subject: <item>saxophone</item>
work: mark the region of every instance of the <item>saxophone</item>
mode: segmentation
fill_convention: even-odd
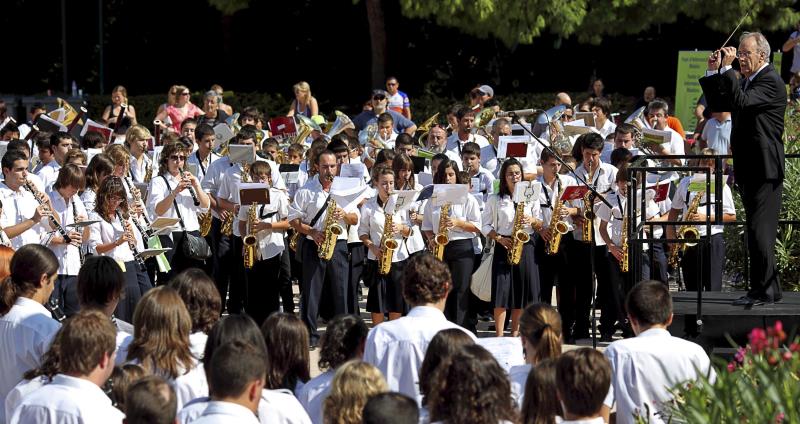
[[[622,251],[622,257],[620,261],[620,269],[622,273],[627,273],[629,270],[630,262],[629,257],[628,234],[628,220],[627,209],[623,212],[622,221],[622,227],[620,247]]]
[[[211,211],[199,214],[199,218],[200,230],[201,236],[206,237],[210,232],[212,221],[212,216]]]
[[[257,239],[255,230],[256,222],[256,212],[257,206],[255,202],[253,202],[249,211],[246,225],[247,233],[243,238],[244,250],[243,259],[244,267],[248,269],[252,269],[256,261],[257,245]]]
[[[326,218],[324,224],[324,228],[325,230],[323,243],[319,247],[318,254],[320,259],[329,260],[332,258],[338,236],[344,232],[344,229],[335,220],[333,216],[336,208],[336,203],[332,198],[328,200],[327,205]]]
[[[551,236],[550,240],[546,243],[545,248],[547,255],[554,255],[558,253],[562,236],[570,230],[566,221],[561,220],[561,213],[563,206],[563,202],[561,199],[561,192],[554,199],[554,205],[552,209],[552,214],[549,227]]]
[[[520,263],[524,244],[530,240],[530,235],[523,228],[522,220],[524,216],[525,202],[519,202],[516,207],[514,222],[512,233],[513,242],[512,247],[507,253],[508,262],[512,265],[517,265]]]
[[[143,182],[148,183],[150,182],[152,178],[153,167],[150,163],[146,166],[146,170]]]
[[[385,212],[385,218],[384,229],[380,244],[383,248],[383,252],[379,260],[379,266],[378,271],[379,275],[387,275],[391,268],[394,251],[398,248],[399,244],[396,239],[393,238],[392,230],[391,230],[393,223],[393,215]]]
[[[593,193],[589,191],[583,196],[583,212],[584,222],[582,232],[582,241],[586,243],[591,243],[593,240],[594,231],[593,227],[595,215],[593,211],[593,198],[592,200]],[[593,181],[596,169],[591,169],[591,163],[590,165],[590,170],[588,174],[588,182]]]
[[[446,203],[441,206],[438,232],[434,237],[434,248],[433,253],[435,257],[441,261],[443,257],[445,247],[449,242],[449,237],[448,230],[444,223],[449,217],[451,205],[450,203]]]
[[[677,266],[679,263],[678,252],[685,252],[686,248],[691,246],[695,246],[699,237],[699,232],[695,225],[689,224],[684,224],[679,227],[676,234],[678,239],[687,240],[693,240],[693,242],[686,242],[680,247],[676,247],[670,252],[669,263],[670,265]],[[690,215],[695,214],[699,207],[701,199],[705,194],[704,190],[696,194],[692,201],[684,216],[684,221],[686,221]]]
[[[227,216],[223,222],[221,229],[221,233],[226,236],[231,236],[233,233],[233,223],[234,219],[233,212],[230,212]],[[249,182],[249,172],[250,164],[246,163],[242,165],[243,169],[241,175],[241,182],[245,183]],[[209,223],[209,230],[210,228],[210,221]]]

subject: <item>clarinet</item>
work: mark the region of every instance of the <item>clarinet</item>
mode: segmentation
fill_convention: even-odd
[[[61,235],[65,244],[70,244],[71,240],[66,231],[58,222],[55,217],[51,215],[50,220],[51,223]],[[40,206],[44,205],[49,211],[50,209],[39,196],[41,195],[31,184],[27,179],[24,184],[25,188],[32,193],[34,197]]]
[[[194,206],[199,206],[200,204],[194,189],[191,185],[188,188],[190,194],[193,200]],[[180,174],[182,178],[184,174],[184,172],[182,168],[178,168]]]
[[[128,245],[133,254],[136,261],[142,270],[146,269],[144,261],[139,255],[139,252],[136,246],[135,238],[131,237],[131,238],[126,237]],[[127,235],[133,236],[132,232],[128,231],[130,223],[127,219],[123,219],[122,215],[120,213],[117,209],[116,215],[123,227],[123,229]],[[133,221],[135,222],[135,218]]]
[[[51,314],[52,318],[59,322],[63,322],[67,318],[64,312],[58,303],[56,299],[50,299],[44,306]]]
[[[80,264],[82,267],[85,261],[85,258],[83,250],[83,245],[79,246],[78,247],[80,262]],[[71,203],[72,203],[73,214],[75,222],[78,223],[77,219],[78,213],[76,205],[74,198]]]
[[[152,234],[151,223],[145,212],[141,215],[146,225],[146,228],[141,226],[139,222],[137,217],[133,217],[132,221],[133,221],[142,236],[148,239],[154,234]],[[134,199],[134,203],[144,209],[144,206],[139,193],[138,188],[135,187],[132,182],[128,181],[130,177],[127,176],[122,179],[128,187]]]

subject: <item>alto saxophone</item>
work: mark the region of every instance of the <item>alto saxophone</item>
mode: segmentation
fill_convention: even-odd
[[[512,265],[517,265],[520,263],[524,244],[530,240],[530,235],[523,228],[522,220],[524,215],[525,202],[519,202],[516,207],[514,222],[512,233],[513,242],[512,247],[507,253],[508,262]]]
[[[433,253],[436,258],[442,261],[445,247],[449,242],[449,236],[448,229],[445,225],[445,222],[449,217],[451,207],[451,203],[446,203],[441,206],[438,232],[434,237],[434,246]]]
[[[563,206],[563,202],[561,199],[561,192],[554,199],[554,205],[552,209],[552,214],[549,227],[550,231],[550,240],[546,242],[545,247],[546,253],[549,255],[554,255],[558,253],[562,236],[570,230],[566,221],[561,220],[561,213]]]
[[[320,259],[329,260],[332,258],[336,243],[339,235],[343,233],[344,229],[335,220],[333,216],[336,209],[336,202],[332,199],[328,199],[326,217],[324,224],[324,228],[325,230],[323,243],[319,245],[318,255]]]
[[[689,224],[684,224],[679,227],[676,233],[678,239],[687,240],[694,240],[691,242],[684,242],[681,247],[675,247],[670,253],[669,264],[675,266],[679,264],[678,254],[680,250],[681,253],[685,252],[686,248],[691,246],[695,246],[699,237],[699,232],[695,225]],[[687,221],[689,216],[696,213],[699,207],[701,199],[705,194],[704,190],[696,194],[683,218],[683,221]]]
[[[628,218],[627,211],[624,211],[622,218],[622,227],[620,247],[622,251],[622,257],[620,260],[620,269],[622,273],[627,273],[629,270],[630,262],[629,257],[628,234]]]
[[[199,214],[199,218],[200,230],[201,236],[206,237],[210,232],[212,221],[212,216],[211,211]]]
[[[151,181],[152,177],[153,170],[153,166],[150,164],[149,163],[146,167],[146,170],[143,182],[148,183]]]
[[[246,225],[247,233],[243,238],[244,249],[243,258],[244,267],[248,269],[252,269],[256,261],[257,247],[257,240],[255,228],[256,226],[256,212],[257,206],[255,202],[253,202],[249,211]]]
[[[233,233],[233,223],[234,219],[233,212],[230,212],[224,220],[221,229],[221,233],[226,236],[231,236]],[[241,182],[245,183],[250,182],[249,177],[249,172],[250,164],[246,163],[242,165],[243,169],[241,175]]]
[[[593,211],[593,195],[592,191],[588,191],[583,198],[583,213],[584,221],[582,231],[582,241],[586,243],[590,243],[593,241],[594,229],[594,221],[595,215]],[[590,171],[588,174],[588,178],[587,182],[593,181],[596,169],[591,169],[591,163],[590,166]]]
[[[396,239],[393,238],[392,230],[393,218],[392,214],[385,213],[385,218],[384,229],[380,244],[384,249],[379,261],[379,266],[378,271],[379,275],[387,275],[391,268],[394,251],[398,248],[399,244]]]

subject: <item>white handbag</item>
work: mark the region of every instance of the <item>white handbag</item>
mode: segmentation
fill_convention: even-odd
[[[488,240],[484,248],[480,266],[473,274],[470,286],[472,293],[482,301],[486,302],[490,302],[492,298],[492,265],[494,253],[494,240]],[[493,228],[497,227],[497,198],[495,195],[493,207]]]

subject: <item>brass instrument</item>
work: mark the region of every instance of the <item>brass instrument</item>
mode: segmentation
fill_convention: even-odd
[[[563,202],[561,199],[561,193],[558,193],[553,200],[554,204],[552,210],[552,214],[549,227],[550,231],[550,240],[545,243],[545,250],[548,255],[554,255],[558,253],[562,236],[569,231],[569,227],[566,221],[561,220],[561,213],[563,206]]]
[[[247,233],[243,238],[244,250],[243,257],[244,267],[248,269],[252,269],[255,263],[257,254],[257,242],[258,242],[255,229],[257,222],[257,204],[253,202],[248,213],[246,228]]]
[[[628,240],[628,219],[627,210],[623,212],[622,221],[623,219],[622,226],[620,248],[622,251],[622,258],[620,261],[620,269],[622,273],[627,273],[629,270],[630,264]]]
[[[295,118],[297,130],[296,135],[291,142],[298,144],[305,145],[305,141],[308,136],[315,130],[322,133],[321,127],[315,122],[308,117],[304,115],[300,114],[296,114]]]
[[[668,263],[674,266],[680,265],[679,264],[678,252],[682,253],[685,252],[686,248],[697,245],[697,240],[699,240],[699,231],[695,225],[691,224],[684,224],[679,227],[676,233],[677,239],[687,240],[691,240],[693,241],[683,243],[682,246],[675,246],[671,251]],[[697,193],[690,204],[683,218],[683,221],[688,221],[689,216],[697,213],[701,199],[705,194],[704,190]]]
[[[336,118],[334,122],[331,126],[328,132],[324,135],[326,139],[330,140],[334,136],[343,131],[347,129],[355,129],[355,126],[351,119],[345,114],[337,110],[335,112]]]
[[[200,227],[200,232],[201,236],[206,237],[210,232],[212,221],[212,215],[210,211],[209,212],[201,213],[198,218]]]
[[[337,206],[335,201],[332,198],[328,198],[327,205],[326,218],[324,224],[324,239],[321,245],[320,243],[318,254],[320,259],[329,260],[332,258],[338,236],[344,232],[344,228],[336,222],[333,216]]]
[[[449,236],[448,229],[445,225],[445,222],[449,217],[451,207],[451,203],[446,203],[441,206],[438,232],[434,237],[434,248],[433,253],[436,258],[442,261],[445,247],[449,242]]]
[[[587,191],[583,198],[583,210],[582,212],[584,220],[582,232],[582,241],[586,243],[590,243],[593,241],[594,229],[594,221],[595,215],[593,211],[594,204],[593,203],[593,191]],[[588,175],[587,182],[591,184],[593,182],[596,169],[592,169],[590,163],[590,169]]]
[[[491,144],[495,144],[492,135],[486,130],[486,126],[495,118],[495,111],[491,108],[484,108],[479,114],[475,116],[474,126],[472,129],[472,133],[484,136]]]
[[[530,235],[523,228],[522,220],[523,220],[525,208],[525,202],[519,202],[516,207],[514,222],[512,233],[512,248],[507,253],[507,258],[510,265],[518,265],[520,262],[525,242],[526,244],[530,239]]]
[[[143,182],[146,183],[150,183],[150,182],[152,178],[153,168],[152,164],[149,164],[146,166],[146,170]]]
[[[298,241],[301,235],[300,231],[294,230],[292,234],[289,239],[289,248],[293,251],[297,252],[297,247]]]
[[[422,147],[426,146],[425,140],[431,128],[437,121],[439,113],[437,112],[426,120],[425,122],[418,126],[416,131],[418,135],[417,138],[417,143]]]
[[[394,251],[399,247],[399,243],[393,237],[392,229],[393,221],[393,215],[385,212],[385,219],[384,228],[380,244],[384,250],[379,260],[379,266],[378,271],[379,275],[387,275],[391,268]]]

